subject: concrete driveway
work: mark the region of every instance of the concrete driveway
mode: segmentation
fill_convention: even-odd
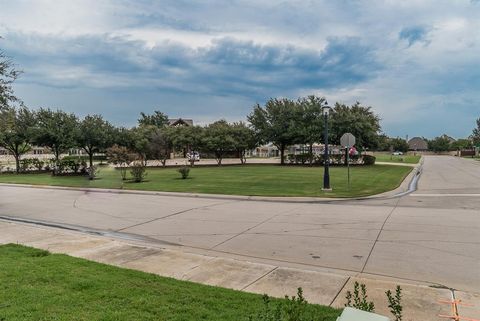
[[[426,156],[418,191],[402,198],[355,201],[333,201],[315,204],[149,195],[139,195],[67,190],[0,186],[0,216],[77,226],[143,237],[146,242],[158,242],[168,247],[179,247],[194,252],[224,257],[232,257],[252,262],[269,263],[289,267],[300,267],[305,269],[381,278],[393,277],[404,281],[441,285],[480,294],[480,162],[446,156]]]

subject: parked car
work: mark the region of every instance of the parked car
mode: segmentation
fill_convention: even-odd
[[[200,161],[200,155],[199,153],[195,151],[192,151],[187,154],[187,159],[190,161]]]
[[[392,153],[392,155],[397,156],[403,155],[403,152],[399,151],[396,151]]]

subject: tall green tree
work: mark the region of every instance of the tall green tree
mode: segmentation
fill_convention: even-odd
[[[0,146],[6,149],[14,156],[16,165],[16,172],[19,173],[20,169],[20,160],[21,156],[31,150],[30,140],[31,140],[33,129],[35,122],[34,114],[30,110],[25,107],[16,108],[12,107],[4,106],[0,108]]]
[[[237,153],[240,159],[242,164],[246,164],[246,151],[251,150],[258,146],[257,140],[254,133],[252,129],[248,127],[245,123],[241,122],[236,122],[231,125],[231,129],[233,141],[233,148]]]
[[[476,128],[473,129],[471,137],[472,140],[475,145],[480,145],[480,119],[479,117],[476,121]]]
[[[139,157],[142,162],[146,165],[150,150],[150,140],[152,135],[158,127],[151,125],[143,125],[141,126],[135,127],[129,130],[127,136],[126,147],[136,153]]]
[[[472,148],[472,141],[468,139],[458,139],[450,144],[451,149],[456,150],[462,150]]]
[[[153,159],[159,160],[163,166],[166,166],[166,161],[169,157],[173,147],[173,144],[170,133],[170,127],[166,127],[162,128],[156,128],[151,134],[149,141],[149,148],[148,155]]]
[[[52,152],[54,154],[57,165],[61,154],[76,146],[76,140],[78,136],[78,119],[74,114],[63,112],[65,111],[42,108],[35,113],[36,125],[34,131],[34,141],[37,145],[49,148]]]
[[[173,147],[177,150],[182,150],[185,158],[188,151],[198,151],[202,146],[203,140],[204,128],[199,126],[177,126],[169,128],[169,135],[170,135]]]
[[[379,116],[374,113],[371,107],[362,106],[359,102],[357,102],[351,106],[348,106],[344,104],[336,103],[332,113],[331,114],[331,129],[330,131],[333,144],[339,144],[342,135],[348,132],[353,134],[356,138],[356,145],[362,148],[376,149],[378,142],[378,137],[381,129]]]
[[[431,150],[435,152],[440,152],[449,151],[451,147],[451,144],[448,138],[443,136],[440,136],[428,141],[428,146],[429,150]]]
[[[0,108],[5,108],[13,105],[17,103],[22,104],[21,100],[15,96],[12,84],[18,77],[21,73],[21,71],[17,70],[12,60],[0,49]]]
[[[391,150],[404,152],[404,153],[408,151],[409,147],[409,146],[406,140],[402,138],[398,137],[396,138],[390,138],[389,141],[389,145]]]
[[[280,150],[281,164],[285,164],[285,149],[290,145],[294,144],[298,139],[299,134],[298,129],[298,121],[295,120],[298,118],[297,105],[294,101],[284,98],[282,99],[270,99],[263,107],[257,104],[252,112],[248,117],[248,121],[250,122],[255,133],[259,141],[266,143],[271,142]]]
[[[100,115],[88,115],[79,123],[79,127],[77,141],[78,146],[82,147],[89,156],[89,165],[91,169],[93,166],[93,159],[94,153],[102,151],[113,144],[113,131],[114,127]]]
[[[202,145],[205,150],[214,154],[218,165],[221,165],[224,155],[228,152],[234,150],[235,146],[235,140],[233,136],[233,132],[231,126],[225,120],[221,120],[213,123],[204,128],[204,132]]]
[[[312,95],[305,98],[300,98],[297,103],[299,115],[295,118],[300,122],[296,127],[298,130],[297,143],[308,145],[310,157],[310,164],[313,164],[313,144],[323,142],[324,120],[322,112],[322,108],[326,103],[326,99],[323,97],[319,97]]]
[[[142,126],[154,126],[160,128],[166,126],[168,123],[168,116],[165,114],[159,111],[154,111],[154,113],[150,115],[141,112],[141,116],[138,120],[139,125]]]

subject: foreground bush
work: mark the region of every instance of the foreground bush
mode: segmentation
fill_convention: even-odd
[[[376,160],[376,157],[371,155],[363,155],[362,158],[363,156],[363,161],[364,165],[374,165]]]
[[[146,167],[143,162],[139,161],[135,161],[130,167],[130,172],[132,176],[133,180],[133,181],[138,183],[143,181],[146,176]]]
[[[297,296],[287,297],[286,295],[284,300],[277,300],[273,301],[266,293],[263,297],[263,309],[255,315],[251,315],[248,320],[251,321],[321,321],[325,320],[325,316],[317,315],[313,314],[311,309],[307,309],[309,305],[303,296],[303,292],[302,288],[298,288],[297,292]]]
[[[189,175],[190,171],[190,168],[186,166],[184,166],[182,167],[177,170],[181,175],[182,179],[187,179]]]

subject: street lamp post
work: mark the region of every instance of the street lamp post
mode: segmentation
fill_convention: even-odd
[[[329,165],[329,161],[328,140],[328,116],[331,109],[332,108],[327,105],[326,105],[322,107],[322,111],[324,118],[324,141],[325,145],[324,152],[324,171],[323,188],[322,190],[326,191],[330,191],[332,190],[330,186]]]

